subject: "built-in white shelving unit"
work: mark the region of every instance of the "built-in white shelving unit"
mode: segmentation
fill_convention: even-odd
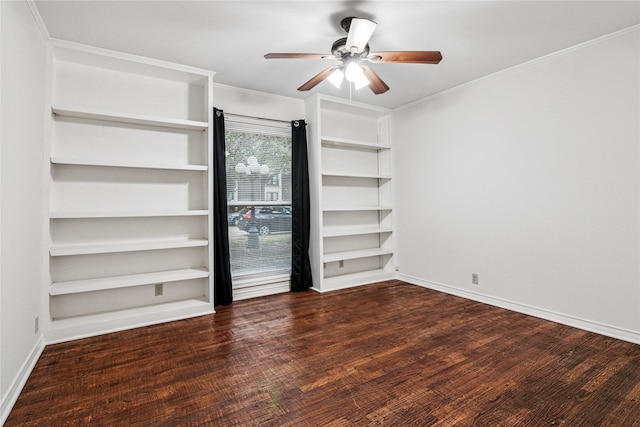
[[[307,120],[310,137],[309,143],[311,200],[312,204],[311,235],[311,257],[314,288],[322,292],[395,278],[393,228],[391,150],[391,116],[389,110],[322,95],[315,95],[307,100]]]
[[[213,312],[211,205],[212,173],[210,166],[212,153],[212,72],[60,41],[53,41],[51,48],[51,109],[48,172],[49,180],[49,226],[48,341],[58,341]]]

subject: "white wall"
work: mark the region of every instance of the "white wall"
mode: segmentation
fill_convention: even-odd
[[[394,112],[394,127],[397,241],[400,277],[415,283],[545,317],[640,343],[640,124],[640,37],[638,27],[472,82]],[[471,285],[471,273],[479,273],[479,285]]]
[[[305,118],[304,101],[302,100],[275,95],[254,91],[214,83],[213,88],[213,103],[216,108],[224,110],[225,113],[246,115],[256,117],[288,121]]]
[[[1,27],[1,129],[0,216],[0,346],[0,393],[1,399],[0,424],[4,420],[42,348],[42,333],[35,333],[34,319],[41,313],[43,269],[43,196],[44,192],[43,153],[45,105],[46,42],[26,2],[4,2],[0,3]]]

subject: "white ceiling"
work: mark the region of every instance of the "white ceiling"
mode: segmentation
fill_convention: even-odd
[[[371,64],[372,68],[392,87],[386,94],[375,95],[366,89],[353,94],[353,99],[371,104],[394,108],[489,74],[640,23],[640,1],[617,2],[612,1],[268,1],[42,1],[35,2],[49,33],[52,37],[216,71],[215,82],[224,84],[297,98],[307,98],[311,92],[299,92],[295,89],[334,61],[264,59],[263,54],[270,52],[330,53],[332,42],[346,35],[338,23],[346,16],[366,17],[377,22],[378,26],[370,41],[371,52],[391,50],[440,50],[444,56],[440,65],[394,64]],[[350,97],[348,88],[336,89],[328,82],[323,82],[310,91]]]

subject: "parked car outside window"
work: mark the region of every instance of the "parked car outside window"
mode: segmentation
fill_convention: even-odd
[[[291,207],[287,206],[255,206],[255,224],[258,230],[261,235],[268,235],[273,232],[291,231]],[[240,216],[237,223],[238,228],[244,231],[248,231],[251,225],[251,209]]]
[[[238,221],[242,214],[246,213],[246,212],[250,211],[251,207],[246,207],[236,212],[230,213],[228,216],[228,225],[237,225]]]

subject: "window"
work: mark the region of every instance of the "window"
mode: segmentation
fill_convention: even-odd
[[[250,278],[264,278],[291,273],[291,130],[287,123],[264,125],[260,120],[237,121],[227,118],[225,123],[226,161],[229,237],[231,272],[235,284],[239,280]]]

